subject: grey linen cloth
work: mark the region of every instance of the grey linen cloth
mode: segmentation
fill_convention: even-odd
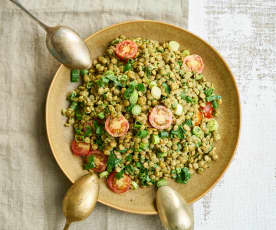
[[[61,204],[63,196],[70,185],[69,181],[63,174],[56,163],[51,153],[46,135],[44,118],[46,94],[51,81],[59,65],[49,54],[45,45],[45,32],[21,11],[7,0],[0,0],[0,7],[0,145],[0,230],[23,230],[53,229],[58,230],[63,228],[65,220],[61,211]],[[125,20],[146,19],[155,19],[181,26],[187,27],[188,10],[186,1],[177,0],[173,1],[121,0],[117,1],[107,0],[85,0],[79,1],[75,0],[21,0],[20,2],[33,13],[48,24],[53,25],[60,24],[72,27],[84,38],[102,28]],[[115,230],[149,229],[153,230],[162,229],[158,216],[144,216],[125,213],[115,210],[98,203],[94,212],[87,220],[72,225],[71,229]]]

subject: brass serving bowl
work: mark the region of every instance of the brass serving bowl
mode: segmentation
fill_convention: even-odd
[[[175,40],[183,47],[191,52],[200,55],[203,59],[205,64],[204,75],[215,85],[216,93],[222,96],[223,102],[219,109],[219,115],[218,120],[221,137],[221,140],[216,144],[217,152],[219,156],[218,161],[211,163],[211,167],[205,171],[202,175],[194,175],[186,185],[178,184],[173,181],[169,181],[169,185],[179,192],[189,204],[197,200],[209,191],[218,181],[222,176],[229,165],[236,149],[239,137],[240,129],[240,104],[238,90],[233,76],[228,66],[216,50],[204,41],[195,35],[179,27],[160,22],[147,20],[141,21],[135,21],[125,22],[108,27],[97,32],[86,39],[86,42],[91,52],[93,58],[102,55],[108,43],[119,35],[123,34],[129,37],[141,37],[161,41]],[[64,66],[62,64],[53,79],[48,93],[46,107],[46,125],[49,142],[54,156],[59,166],[72,183],[87,172],[82,167],[82,162],[80,158],[73,155],[70,148],[73,135],[72,129],[64,127],[65,119],[61,114],[61,109],[67,107],[66,94],[77,86],[70,81],[70,70]],[[154,205],[156,193],[153,186],[146,188],[129,191],[123,194],[115,194],[107,188],[105,180],[103,178],[100,182],[100,192],[98,201],[104,204],[117,209],[128,212],[142,214],[158,214]]]

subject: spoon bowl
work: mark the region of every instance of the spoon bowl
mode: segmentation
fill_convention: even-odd
[[[168,186],[162,186],[157,190],[156,199],[156,204],[160,219],[165,229],[170,230],[192,230],[193,228],[194,219],[193,218],[193,214],[191,209],[181,195],[175,191],[175,190]]]
[[[65,196],[63,202],[62,206],[62,210],[66,218],[66,224],[64,230],[68,229],[70,224],[75,221],[80,221],[87,218],[91,213],[95,207],[98,198],[99,190],[99,184],[97,175],[89,173],[80,178],[70,187]]]
[[[47,28],[46,44],[49,51],[57,60],[65,65],[70,68],[75,69],[87,69],[91,67],[92,63],[90,53],[88,48],[84,42],[76,32],[70,28],[65,26],[59,26],[55,27],[51,27]]]
[[[91,67],[92,63],[91,55],[87,46],[85,43],[75,31],[69,27],[63,26],[50,27],[43,23],[26,9],[16,0],[9,0],[16,5],[21,9],[36,22],[46,31],[47,35],[46,40],[46,44],[49,51],[57,60],[66,66],[72,69],[87,69]]]

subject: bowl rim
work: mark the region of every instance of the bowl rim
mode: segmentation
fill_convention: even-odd
[[[210,190],[211,191],[218,182],[223,176],[233,160],[235,154],[237,150],[239,144],[241,128],[241,113],[240,96],[235,78],[227,63],[219,52],[207,42],[203,39],[197,35],[179,26],[156,20],[128,20],[105,27],[99,30],[87,37],[84,41],[86,42],[98,34],[111,29],[118,26],[127,24],[138,23],[151,23],[165,25],[176,29],[181,30],[193,36],[198,39],[215,52],[222,61],[230,75],[232,79],[234,84],[234,88],[237,95],[238,101],[238,116],[239,114],[238,121],[239,119],[238,126],[238,135],[236,141],[234,150],[232,155],[228,163],[219,176],[208,189],[198,196],[189,202],[190,205],[197,201],[207,194]],[[64,66],[65,65],[61,64],[55,74],[50,84],[47,95],[45,107],[45,118],[46,130],[47,136],[52,153],[59,167],[69,180],[74,183],[73,179],[63,170],[62,163],[57,159],[56,154],[53,150],[54,149],[49,134],[49,121],[48,114],[50,105],[49,104],[49,96],[53,90],[53,86],[56,80],[59,73]],[[152,212],[154,211],[140,211],[130,210],[123,208],[117,206],[105,201],[98,198],[98,201],[103,204],[118,210],[123,211],[128,213],[148,215],[156,215],[158,211]]]

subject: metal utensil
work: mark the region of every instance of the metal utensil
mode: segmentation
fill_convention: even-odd
[[[69,189],[64,197],[62,210],[66,218],[66,222],[64,230],[68,229],[70,224],[75,221],[80,221],[86,218],[90,215],[93,210],[95,206],[97,201],[99,188],[98,177],[94,174],[89,173],[89,174],[83,176],[76,181]],[[193,227],[193,216],[192,212],[190,208],[181,196],[174,190],[168,186],[162,186],[157,191],[157,195],[156,199],[157,209],[162,223],[167,230],[191,230]]]
[[[80,178],[70,187],[65,196],[63,201],[62,208],[64,214],[66,218],[66,223],[64,229],[67,230],[72,222],[76,221],[80,221],[87,218],[91,213],[95,207],[97,201],[99,190],[99,184],[97,175],[89,173],[90,174],[85,175]]]
[[[178,194],[175,190],[168,186],[162,186],[157,190],[156,203],[158,212],[162,223],[164,227],[168,230],[189,230],[193,229],[193,222],[194,224],[193,214],[191,209],[179,193]]]
[[[75,69],[87,69],[91,67],[92,63],[91,56],[88,48],[85,43],[75,31],[68,27],[64,26],[49,27],[38,19],[27,10],[16,0],[9,0],[20,8],[35,21],[45,30],[47,34],[46,39],[46,44],[49,51],[58,61],[70,68]]]

